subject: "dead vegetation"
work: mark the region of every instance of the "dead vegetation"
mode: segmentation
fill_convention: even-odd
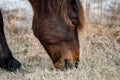
[[[13,73],[3,70],[5,69],[0,69],[0,80],[119,80],[120,78],[120,25],[113,24],[112,26],[108,24],[106,25],[101,24],[100,20],[99,20],[96,22],[91,18],[89,17],[90,19],[86,21],[86,25],[83,31],[84,32],[79,33],[80,39],[80,51],[81,53],[79,67],[78,69],[69,70],[67,71],[63,71],[55,70],[49,57],[43,48],[39,43],[38,41],[33,35],[31,28],[16,27],[19,25],[12,25],[14,22],[8,25],[5,24],[5,30],[6,36],[9,46],[11,49],[15,57],[22,62],[23,65],[26,70],[24,73],[18,73],[20,72],[14,73]],[[25,19],[25,18],[21,20],[27,21]],[[6,17],[7,14],[3,16]],[[97,19],[101,19],[97,17],[96,19]],[[14,16],[11,18],[14,19]],[[7,21],[9,21],[12,19],[10,18],[11,19]]]

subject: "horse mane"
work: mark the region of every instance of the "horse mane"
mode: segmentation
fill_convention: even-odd
[[[36,12],[37,15],[37,12],[40,16],[41,17],[46,16],[44,17],[51,16],[60,15],[62,18],[63,16],[63,18],[68,24],[72,26],[73,25],[72,22],[67,13],[68,13],[67,6],[68,2],[71,2],[73,8],[77,15],[78,26],[80,30],[81,29],[83,28],[85,23],[84,14],[83,8],[80,0],[29,0],[32,4],[34,12]]]
[[[82,4],[80,0],[75,0],[76,4],[77,15],[78,15],[79,24],[78,27],[79,25],[81,30],[84,26],[85,24],[84,12]]]

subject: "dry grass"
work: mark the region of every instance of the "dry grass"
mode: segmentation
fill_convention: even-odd
[[[79,67],[80,68],[66,71],[62,71],[56,70],[53,66],[51,61],[49,57],[43,48],[35,37],[34,37],[32,32],[30,28],[15,27],[18,26],[14,24],[13,25],[14,21],[10,23],[8,24],[10,25],[5,25],[5,28],[6,36],[9,46],[10,47],[12,51],[14,56],[22,63],[26,71],[23,73],[18,73],[20,72],[15,73],[9,72],[3,69],[0,69],[0,80],[119,80],[120,78],[120,26],[111,26],[113,27],[105,26],[102,30],[99,26],[99,25],[88,24],[83,31],[84,32],[79,33],[81,47],[80,45],[80,51],[81,53]]]
[[[23,29],[15,28],[11,30],[14,30],[8,33],[9,27],[5,29],[6,33],[6,36],[10,47],[13,52],[14,56],[19,60],[21,61],[26,70],[26,72],[22,73],[16,72],[18,73],[14,73],[6,71],[2,69],[0,69],[0,80],[119,80],[120,78],[120,26],[115,26],[111,28],[105,27],[107,28],[104,28],[102,34],[100,29],[96,27],[92,27],[92,25],[88,25],[91,27],[86,27],[84,31],[81,33],[80,34],[81,50],[81,54],[79,68],[77,69],[65,71],[61,71],[55,70],[49,57],[43,48],[39,43],[37,39],[34,37],[31,30],[26,30],[22,28]],[[21,32],[22,32],[22,34],[18,34]]]

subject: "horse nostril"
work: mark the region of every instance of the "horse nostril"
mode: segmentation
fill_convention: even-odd
[[[72,69],[73,66],[70,62],[70,60],[66,59],[64,61],[65,68],[67,69],[69,69],[67,68]]]
[[[79,58],[77,58],[75,63],[75,67],[78,68]]]
[[[78,62],[75,63],[75,68],[78,68]]]

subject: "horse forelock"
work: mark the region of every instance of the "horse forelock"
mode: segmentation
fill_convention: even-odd
[[[36,12],[41,16],[39,17],[45,16],[45,17],[49,16],[53,16],[57,15],[63,18],[68,25],[73,26],[75,26],[72,24],[72,20],[69,18],[68,13],[68,7],[67,7],[69,2],[70,4],[71,2],[71,6],[77,15],[78,26],[80,30],[81,29],[83,28],[85,23],[84,14],[83,8],[80,0],[35,0],[37,1],[33,0],[29,0],[33,5],[32,4],[33,8],[33,10],[35,6],[36,11],[35,9],[34,12],[38,11]]]

